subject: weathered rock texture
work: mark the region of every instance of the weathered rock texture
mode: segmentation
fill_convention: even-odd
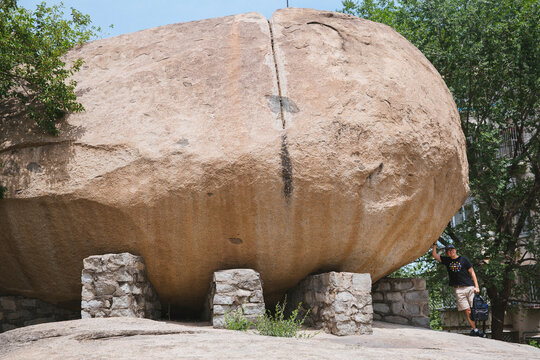
[[[290,293],[290,300],[289,305],[290,309],[296,308],[301,301],[300,317],[304,316],[309,308],[305,323],[316,328],[322,329],[327,332],[337,335],[372,334],[373,313],[371,293],[371,279],[369,274],[344,273],[331,272],[312,276],[309,276],[297,285]]]
[[[148,281],[145,271],[145,265],[142,257],[126,253],[119,254],[108,254],[91,256],[84,259],[84,267],[82,271],[81,318],[100,317],[134,317],[160,319],[161,305],[152,284]]]
[[[402,324],[430,328],[429,295],[426,289],[426,284],[425,279],[417,278],[413,279],[383,278],[376,282],[373,286],[372,292],[374,319],[392,323]]]
[[[202,307],[214,271],[229,268],[253,268],[261,274],[268,299],[275,298],[309,274],[327,271],[370,273],[374,281],[420,256],[439,235],[469,193],[465,144],[457,110],[451,95],[437,71],[416,48],[389,27],[343,14],[302,9],[277,10],[270,21],[256,13],[165,26],[89,43],[69,53],[71,59],[82,57],[86,63],[77,75],[77,92],[86,112],[69,116],[61,127],[59,137],[41,136],[17,124],[23,120],[14,115],[0,117],[0,182],[8,187],[7,199],[0,201],[0,292],[38,297],[51,302],[77,301],[80,293],[79,275],[83,258],[94,254],[128,252],[144,256],[150,280],[164,302],[187,307]]]
[[[233,269],[214,272],[208,298],[208,312],[212,325],[216,328],[223,328],[225,324],[225,313],[231,314],[236,311],[242,311],[245,317],[253,321],[260,315],[264,315],[265,311],[262,283],[259,273],[251,269]]]
[[[19,327],[32,325],[42,323],[57,321],[70,320],[79,318],[79,313],[58,307],[40,300],[27,298],[20,296],[0,296],[0,332],[7,331]]]
[[[528,345],[511,343],[413,327],[379,322],[374,322],[373,334],[369,336],[350,336],[345,339],[322,333],[308,339],[284,338],[258,335],[251,331],[243,332],[222,330],[196,324],[152,321],[147,319],[127,318],[95,318],[36,325],[7,332],[0,334],[0,359],[19,360],[37,359],[88,360],[109,359],[122,360],[145,359],[224,359],[228,360],[262,358],[266,360],[300,359],[305,360],[369,360],[376,359],[423,360],[467,358],[478,360],[538,359],[540,350]],[[316,331],[308,329],[308,335],[315,335]]]

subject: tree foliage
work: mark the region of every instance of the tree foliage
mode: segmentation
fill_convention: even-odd
[[[492,305],[492,330],[494,338],[501,338],[505,311],[511,299],[520,300],[530,288],[530,282],[539,279],[540,180],[539,100],[540,70],[540,4],[534,0],[405,0],[397,2],[386,0],[343,1],[343,11],[390,25],[420,49],[439,71],[452,93],[459,111],[466,140],[472,201],[465,208],[465,221],[455,227],[447,226],[443,237],[455,244],[459,252],[470,256],[482,284],[486,289]]]
[[[83,106],[77,102],[74,91],[76,83],[68,78],[83,65],[80,58],[67,67],[62,57],[68,50],[93,38],[100,29],[90,25],[90,17],[72,8],[68,19],[64,14],[62,5],[49,7],[44,2],[38,5],[35,11],[31,11],[17,5],[16,0],[0,0],[0,102],[16,100],[29,119],[36,122],[43,129],[52,135],[57,133],[56,124],[66,113],[84,111]]]

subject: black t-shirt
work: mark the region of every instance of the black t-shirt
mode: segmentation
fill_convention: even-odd
[[[445,256],[441,256],[441,261],[447,268],[449,276],[449,286],[474,286],[474,283],[468,271],[472,266],[471,262],[464,256],[459,256],[454,260],[449,257]]]

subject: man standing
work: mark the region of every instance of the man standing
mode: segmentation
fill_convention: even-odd
[[[476,328],[475,324],[470,317],[474,294],[479,292],[479,288],[476,275],[469,259],[464,256],[458,256],[454,245],[446,245],[445,250],[446,256],[440,256],[437,252],[437,242],[433,243],[432,256],[438,261],[445,265],[447,269],[449,277],[449,282],[450,286],[454,287],[455,296],[457,301],[458,311],[465,311],[467,320],[472,328],[470,335],[472,336],[487,337],[482,331]]]

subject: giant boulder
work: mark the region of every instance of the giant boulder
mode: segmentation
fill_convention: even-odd
[[[276,297],[309,274],[325,271],[369,272],[374,281],[423,254],[440,233],[468,194],[468,167],[458,113],[451,95],[437,71],[415,47],[389,27],[347,15],[303,9],[278,10],[269,21],[257,13],[170,25],[89,43],[70,52],[69,59],[84,58],[84,68],[76,75],[78,96],[87,111],[69,116],[60,126],[60,137],[50,137],[28,128],[28,121],[5,107],[0,124],[0,182],[8,186],[7,198],[0,201],[0,293],[27,295],[55,303],[76,303],[80,298],[82,259],[93,254],[128,252],[144,256],[148,274],[162,301],[179,307],[200,308],[214,270],[239,267],[256,269],[261,274],[266,295]]]

